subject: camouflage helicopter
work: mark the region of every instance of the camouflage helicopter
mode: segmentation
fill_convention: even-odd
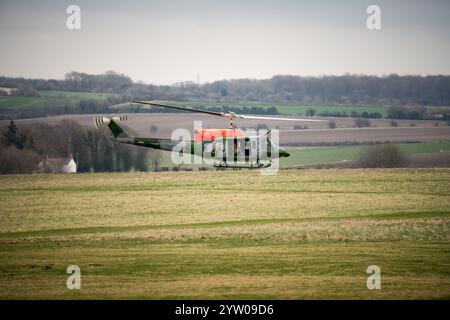
[[[127,119],[127,115],[110,117],[102,116],[94,117],[94,124],[98,127],[103,125],[109,127],[115,142],[122,143],[174,152],[179,155],[196,155],[212,164],[217,168],[240,168],[251,169],[266,168],[272,165],[273,160],[283,157],[289,157],[290,154],[271,141],[271,130],[267,130],[264,134],[248,133],[235,127],[233,120],[238,119],[250,119],[318,122],[324,120],[274,117],[266,117],[237,114],[233,112],[218,112],[146,101],[131,100],[130,102],[157,107],[162,107],[223,117],[230,120],[230,128],[212,129],[201,128],[195,132],[195,138],[186,140],[167,139],[147,137],[135,137],[122,128],[118,123]]]

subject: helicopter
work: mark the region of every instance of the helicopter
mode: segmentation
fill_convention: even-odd
[[[170,139],[146,137],[135,137],[121,127],[118,123],[129,119],[126,115],[109,117],[99,116],[94,117],[94,123],[96,127],[107,126],[111,132],[115,142],[168,151],[175,155],[182,157],[186,155],[195,155],[217,168],[226,169],[254,169],[270,167],[275,159],[290,156],[289,152],[281,148],[271,140],[271,130],[267,130],[264,134],[256,134],[256,131],[249,133],[235,127],[234,119],[250,119],[319,122],[324,120],[275,117],[267,117],[237,114],[233,112],[218,112],[181,106],[177,106],[148,101],[131,100],[130,102],[155,107],[162,107],[223,117],[230,121],[230,128],[214,129],[201,128],[195,131],[195,139]]]

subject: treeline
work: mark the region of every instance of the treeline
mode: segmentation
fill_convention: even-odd
[[[210,106],[212,107],[201,107],[202,109],[206,109],[210,111],[223,112],[233,112],[239,114],[256,114],[277,115],[278,113],[278,109],[274,106],[273,106],[266,108],[258,107],[254,106],[250,107],[243,107],[223,106],[219,107],[215,106]]]
[[[196,106],[195,108],[204,110],[220,112],[234,112],[240,114],[256,114],[275,115],[279,114],[278,109],[274,106],[268,107],[266,108],[254,106],[249,107],[243,106],[245,107],[228,106],[222,105],[224,106]],[[126,112],[135,113],[177,113],[184,112],[174,109],[159,107],[153,107],[149,108],[145,106],[138,104],[131,104],[128,106],[123,106],[119,109],[115,110],[122,113]]]
[[[127,145],[114,143],[109,137],[109,132],[104,128],[87,130],[74,121],[65,120],[59,125],[51,125],[40,123],[17,125],[12,121],[6,126],[0,127],[0,173],[32,173],[37,171],[39,163],[46,158],[66,158],[72,155],[77,164],[78,172],[159,171],[162,151],[151,149],[134,147]],[[153,126],[152,130],[156,132],[158,128]]]
[[[105,101],[97,100],[83,100],[74,105],[68,103],[60,103],[53,105],[36,107],[32,105],[27,107],[13,108],[2,107],[0,113],[0,120],[5,120],[27,118],[31,118],[44,117],[52,115],[88,114],[93,114],[111,113],[122,112],[121,110],[110,108],[113,105],[129,101],[119,96],[120,97],[108,97]],[[134,111],[128,110],[129,113]]]
[[[128,76],[114,72],[97,75],[75,72],[66,73],[65,80],[57,80],[29,79],[0,77],[0,87],[9,87],[30,86],[35,90],[65,90],[76,91],[109,92],[120,94],[126,99],[179,100],[179,101],[200,100],[229,103],[235,101],[248,102],[302,104],[390,105],[401,106],[450,106],[450,76],[439,75],[425,76],[400,76],[395,74],[381,77],[365,75],[356,75],[305,77],[286,75],[278,75],[265,80],[242,79],[217,81],[199,86],[192,82],[179,83],[170,86],[162,85],[149,85],[141,83],[134,83]]]
[[[174,109],[157,107],[147,108],[138,104],[125,105],[119,108],[111,108],[111,106],[129,101],[122,97],[109,97],[106,101],[92,100],[85,100],[81,101],[75,105],[64,105],[48,106],[36,108],[32,106],[28,107],[6,109],[2,108],[0,115],[0,120],[43,117],[51,115],[89,114],[120,113],[176,113],[183,112]],[[196,108],[220,112],[234,112],[240,114],[256,114],[275,115],[279,114],[277,108],[273,106],[268,108],[256,107],[257,106],[247,107],[219,106],[200,106]]]
[[[312,116],[317,115],[323,117],[343,117],[360,118],[364,118],[369,119],[367,118],[376,119],[381,119],[383,115],[379,112],[366,112],[368,111],[361,112],[353,111],[352,110],[350,114],[346,114],[348,113],[344,111],[330,111],[316,112],[316,109],[312,108],[308,108],[305,113],[306,116]]]
[[[66,74],[64,80],[59,80],[51,79],[47,80],[43,79],[28,79],[22,78],[0,77],[0,87],[15,88],[31,87],[35,90],[56,90],[79,91],[99,92],[122,93],[134,85],[133,81],[125,75],[111,71],[109,71],[103,74],[95,75],[72,71]]]

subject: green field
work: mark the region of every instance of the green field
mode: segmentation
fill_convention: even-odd
[[[86,174],[72,175],[28,175],[0,176],[0,298],[48,299],[117,298],[224,298],[288,298],[340,298],[383,299],[402,298],[449,299],[450,293],[450,169],[354,169],[350,170],[318,170],[282,171],[276,176],[262,176],[256,171],[142,173]],[[66,285],[66,268],[73,263],[81,268],[81,290],[67,290]],[[368,265],[378,265],[381,269],[381,290],[367,290]]]
[[[176,105],[192,107],[201,106],[205,107],[214,106],[223,107],[221,106],[242,107],[261,107],[266,109],[272,106],[275,106],[280,114],[305,115],[307,109],[314,108],[317,113],[328,112],[346,112],[348,117],[354,111],[361,113],[365,111],[369,113],[377,112],[381,113],[384,118],[387,114],[387,107],[383,106],[347,106],[331,105],[327,106],[321,105],[290,105],[270,104],[266,104],[254,102],[240,102],[214,103],[202,101],[190,101],[186,102],[172,101],[160,100],[159,103],[166,103]]]
[[[307,165],[344,162],[347,161],[357,160],[362,152],[368,148],[365,146],[360,146],[350,146],[328,147],[304,147],[306,148],[297,147],[285,148],[290,152],[290,157],[280,159],[280,167],[285,167]],[[407,154],[411,155],[429,153],[437,153],[450,151],[450,142],[445,143],[427,143],[405,144],[398,144]]]
[[[59,91],[43,90],[45,91],[38,91],[40,97],[27,97],[5,96],[0,96],[0,110],[3,108],[37,108],[50,107],[73,106],[81,101],[92,100],[101,101],[105,100],[109,97],[115,96],[115,94],[107,93],[85,92]],[[379,112],[386,116],[386,107],[380,106],[320,106],[288,105],[279,105],[275,104],[280,114],[295,114],[300,115],[305,113],[308,108],[314,108],[318,113],[327,111],[330,112],[346,112],[349,116],[351,111],[364,112]],[[167,101],[159,101],[176,105],[195,106],[218,106],[227,105],[239,107],[250,107],[254,106],[267,108],[273,105],[271,104],[252,103],[246,102],[226,103],[212,104],[208,102],[200,101],[181,102]]]
[[[0,109],[35,108],[60,107],[67,106],[69,107],[74,106],[81,101],[86,101],[90,100],[103,101],[110,97],[118,96],[112,93],[80,92],[49,90],[38,91],[40,97],[28,97],[0,96]],[[193,107],[198,106],[221,106],[226,105],[234,107],[253,107],[253,106],[265,108],[275,106],[280,114],[291,115],[305,115],[307,109],[311,108],[315,109],[317,113],[328,112],[337,112],[346,113],[349,117],[353,110],[360,113],[365,111],[369,113],[377,112],[381,113],[383,117],[387,116],[387,106],[374,106],[368,105],[364,106],[314,105],[292,105],[266,104],[254,102],[235,102],[213,103],[206,101],[188,101],[184,102],[174,101],[166,101],[160,100],[159,102]],[[446,112],[450,110],[450,107],[429,107],[428,110],[432,112]]]
[[[282,114],[287,114],[304,115],[306,114],[306,110],[311,108],[316,110],[316,116],[320,113],[327,112],[337,112],[346,113],[349,117],[353,111],[360,113],[365,112],[372,113],[377,112],[381,113],[383,117],[387,117],[387,107],[381,106],[324,106],[322,105],[314,106],[296,105],[298,106],[286,105],[276,105],[278,112]]]
[[[362,145],[358,146],[348,146],[326,147],[288,147],[284,148],[290,153],[290,157],[280,159],[280,167],[284,168],[289,167],[335,163],[357,160],[362,152],[367,149],[367,146]],[[399,146],[409,155],[438,153],[441,152],[446,152],[450,151],[450,142],[429,142],[431,143],[399,144]],[[170,152],[161,152],[161,161],[160,166],[170,168],[174,166],[171,160],[171,156]],[[208,167],[208,165],[189,164],[191,165],[183,165],[182,168],[191,168],[195,169],[199,167]]]
[[[39,91],[39,97],[32,97],[0,96],[0,110],[6,108],[29,108],[58,107],[68,106],[69,107],[74,106],[81,101],[93,100],[100,101],[106,100],[109,97],[116,96],[113,94],[104,93],[84,92],[58,91]]]
[[[40,108],[53,107],[74,106],[81,101],[93,100],[100,101],[106,100],[109,97],[117,96],[116,94],[108,93],[84,92],[61,91],[53,90],[38,91],[40,97],[28,97],[0,96],[0,109],[23,108]],[[292,105],[266,104],[254,102],[235,102],[213,103],[205,101],[187,101],[185,102],[160,100],[159,102],[193,107],[198,106],[221,106],[226,105],[234,107],[253,107],[253,106],[265,108],[275,106],[280,114],[293,115],[305,115],[307,109],[311,108],[315,109],[317,113],[328,112],[337,112],[346,113],[349,117],[353,110],[360,113],[365,111],[369,113],[377,112],[381,113],[383,117],[387,116],[387,106],[373,106],[369,105],[365,106],[313,105]],[[428,107],[429,111],[434,112],[446,112],[450,110],[450,107]]]
[[[174,101],[160,100],[159,103],[164,103],[182,106],[195,107],[201,106],[205,107],[212,106],[220,107],[224,106],[239,107],[261,107],[266,109],[272,106],[276,107],[279,114],[292,115],[305,115],[307,110],[311,108],[316,110],[316,116],[320,113],[327,112],[331,113],[334,112],[346,113],[349,118],[352,111],[360,113],[366,112],[371,113],[377,112],[381,113],[383,118],[388,116],[387,115],[388,106],[366,105],[291,105],[269,104],[254,102],[235,102],[213,103],[205,101],[188,101],[184,102]],[[450,112],[450,107],[441,106],[443,107],[426,107],[429,112],[443,113]]]

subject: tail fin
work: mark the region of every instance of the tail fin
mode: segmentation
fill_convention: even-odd
[[[120,116],[108,117],[102,116],[98,116],[94,117],[94,124],[97,128],[104,125],[108,126],[114,137],[117,138],[121,135],[121,137],[127,138],[131,138],[131,136],[120,127],[116,122],[128,120],[127,119],[127,115],[124,115]]]

